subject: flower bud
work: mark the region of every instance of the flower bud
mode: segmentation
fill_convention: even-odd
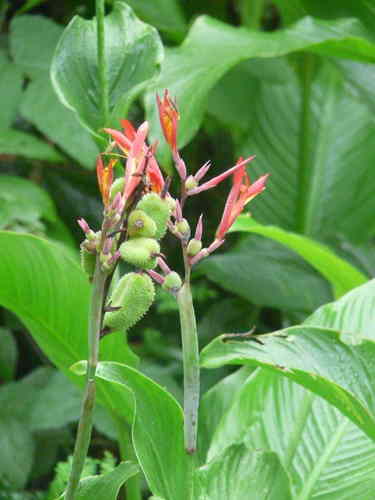
[[[129,216],[128,223],[128,233],[130,237],[148,237],[152,238],[155,236],[157,228],[155,223],[144,211],[140,210],[133,210]]]
[[[197,187],[198,185],[198,183],[195,178],[191,175],[186,179],[185,183],[185,187],[186,191],[188,191]]]
[[[154,237],[158,240],[162,238],[165,234],[167,229],[167,224],[170,217],[171,213],[170,205],[166,199],[162,199],[160,196],[155,193],[149,193],[142,197],[138,204],[136,208],[144,212],[155,222],[156,226],[156,233]]]
[[[202,248],[202,242],[199,240],[193,238],[193,239],[190,240],[188,245],[187,248],[187,252],[188,256],[193,257],[199,253]]]
[[[124,177],[119,177],[112,183],[110,191],[110,201],[113,201],[117,193],[122,193],[124,189],[124,185],[125,181]]]
[[[90,280],[91,280],[94,274],[96,262],[96,254],[87,250],[84,246],[81,245],[80,249],[81,265],[82,269],[86,272]]]
[[[176,293],[178,292],[182,285],[182,281],[180,277],[175,271],[171,272],[166,276],[162,285],[162,288],[169,292]]]
[[[157,263],[157,257],[160,251],[160,247],[158,243],[155,239],[142,237],[129,240],[123,243],[120,247],[121,258],[126,262],[142,269],[152,269],[156,267]]]
[[[107,312],[104,316],[103,325],[113,331],[119,330],[126,331],[140,320],[148,310],[154,299],[155,292],[153,283],[150,277],[146,274],[132,273],[128,273],[119,280],[111,297],[111,307],[120,307],[121,309],[111,312]]]
[[[181,219],[176,225],[176,230],[186,239],[190,237],[190,233],[191,233],[189,224],[188,223],[186,219]]]

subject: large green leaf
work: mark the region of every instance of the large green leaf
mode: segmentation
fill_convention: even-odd
[[[87,323],[90,288],[87,278],[74,259],[60,246],[34,236],[9,232],[0,232],[1,257],[0,262],[0,304],[13,312],[21,319],[43,351],[55,365],[76,382],[82,382],[70,372],[69,367],[78,361],[87,358]],[[130,352],[125,339],[120,332],[106,336],[100,343],[100,359],[107,360],[121,361],[131,364],[135,364],[135,356]],[[98,395],[99,401],[113,411],[114,405],[110,393],[104,388],[99,388]],[[129,407],[131,402],[125,398],[121,405]]]
[[[314,499],[345,500],[352,498],[371,499],[375,481],[375,446],[372,440],[340,412],[321,398],[279,374],[263,369],[259,369],[238,387],[228,410],[223,414],[213,436],[208,456],[211,460],[232,444],[243,441],[257,449],[269,450],[277,453],[284,468],[291,477],[293,498],[300,500]],[[218,388],[215,395],[220,399],[222,388]]]
[[[375,280],[372,280],[367,283],[353,290],[339,300],[325,305],[321,307],[308,318],[304,323],[314,326],[322,326],[342,331],[360,339],[365,338],[375,340]]]
[[[30,134],[12,129],[1,131],[0,138],[0,154],[13,155],[21,156],[26,158],[51,162],[55,163],[59,163],[63,162],[63,158],[53,147]]]
[[[8,381],[13,379],[16,371],[16,367],[18,355],[17,343],[11,331],[6,328],[0,327],[0,333],[1,343],[2,347],[0,351],[0,381]]]
[[[174,38],[179,39],[183,36],[187,28],[181,5],[178,0],[154,0],[152,3],[147,0],[128,0],[127,2],[134,10],[137,16],[138,16],[144,21],[154,26],[159,30],[164,32]]]
[[[16,64],[31,81],[24,94],[21,104],[21,114],[38,128],[45,136],[49,138],[81,164],[89,168],[93,168],[98,149],[89,134],[78,122],[73,112],[69,110],[62,105],[53,90],[49,75],[49,70],[56,44],[62,33],[63,28],[46,17],[30,15],[24,15],[13,19],[10,28],[10,37],[11,53]],[[21,149],[18,154],[23,154]]]
[[[353,344],[354,338],[349,334],[341,337],[348,343],[341,342],[339,333],[334,330],[307,326],[297,326],[261,337],[263,346],[253,341],[227,341],[221,336],[202,351],[202,366],[211,368],[229,364],[244,364],[257,365],[281,373],[325,399],[337,408],[373,439],[375,439],[375,401],[373,360],[375,355],[375,344],[369,340],[364,340],[360,343]]]
[[[374,14],[374,6],[372,2],[367,0],[359,0],[354,2],[351,0],[330,0],[328,3],[323,0],[276,0],[276,4],[280,7],[282,13],[286,14],[286,21],[294,20],[307,15],[311,15],[318,18],[325,19],[335,19],[345,17],[359,18],[368,28],[372,33],[375,29]]]
[[[167,87],[173,96],[177,97],[181,114],[179,141],[181,147],[185,145],[198,130],[206,108],[206,102],[209,91],[227,71],[242,61],[254,57],[271,58],[302,50],[325,55],[344,57],[366,62],[375,62],[375,45],[367,39],[367,33],[357,20],[349,19],[329,22],[308,18],[303,19],[290,28],[270,33],[249,30],[244,28],[236,28],[206,16],[202,16],[196,20],[182,45],[175,49],[168,50],[161,74],[154,89],[149,94],[146,100],[148,116],[157,129],[157,120],[154,97],[156,89],[159,93]]]
[[[327,247],[307,237],[286,231],[280,228],[273,226],[264,226],[257,223],[248,216],[244,215],[238,218],[231,230],[236,231],[254,233],[273,239],[293,250],[297,253],[326,278],[331,284],[333,288],[335,297],[337,298],[354,288],[366,282],[367,278],[359,271],[354,267],[339,257],[331,250]]]
[[[135,406],[133,429],[133,441],[136,453],[153,495],[161,496],[166,500],[191,500],[188,485],[191,481],[192,471],[191,457],[185,452],[183,434],[183,413],[181,408],[174,398],[160,386],[147,377],[130,367],[117,363],[103,362],[98,365],[97,374],[98,380],[110,391],[113,387],[128,393],[129,389],[134,396]]]
[[[329,300],[331,295],[328,283],[317,274],[303,259],[287,248],[276,242],[259,236],[245,238],[233,251],[208,258],[200,264],[198,269],[203,271],[207,277],[227,290],[257,305],[264,305],[281,309],[287,311],[303,311],[310,312]]]
[[[22,91],[23,78],[22,73],[19,68],[8,60],[5,52],[0,51],[0,94],[2,97],[2,105],[0,111],[0,130],[6,129],[12,125],[17,112]]]
[[[275,453],[256,450],[249,448],[242,444],[238,444],[228,448],[219,456],[200,469],[199,473],[203,486],[202,500],[216,500],[220,498],[227,500],[239,500],[247,498],[253,498],[259,500],[286,500],[291,499],[289,481],[288,477]]]
[[[372,194],[375,186],[369,173],[375,158],[373,119],[368,107],[355,98],[338,70],[327,63],[315,71],[313,81],[305,85],[302,92],[296,77],[284,85],[260,82],[253,109],[253,113],[249,115],[249,129],[238,149],[241,154],[257,152],[257,160],[252,165],[253,174],[271,172],[267,192],[257,199],[252,206],[252,211],[259,222],[275,224],[284,228],[304,233],[317,239],[325,239],[338,234],[360,242],[368,240],[375,231],[375,225],[371,215],[375,207]],[[305,56],[306,73],[314,71],[314,61]]]
[[[132,101],[145,87],[158,71],[163,55],[162,45],[157,32],[154,28],[140,21],[125,3],[120,1],[115,3],[114,9],[105,19],[105,55],[107,62],[107,72],[105,76],[108,89],[108,95],[101,85],[99,74],[97,51],[97,31],[96,20],[87,20],[75,16],[65,30],[58,44],[51,66],[51,76],[54,87],[60,99],[67,107],[76,112],[81,122],[95,134],[104,126],[111,124],[118,126],[118,120],[124,117]],[[100,104],[102,95],[107,95],[111,118],[107,117]]]
[[[96,476],[90,476],[81,480],[76,495],[76,500],[91,500],[95,497],[95,500],[117,500],[121,486],[130,478],[139,472],[139,466],[131,462],[127,461],[120,464],[113,470],[104,474]],[[59,498],[64,499],[64,494]]]

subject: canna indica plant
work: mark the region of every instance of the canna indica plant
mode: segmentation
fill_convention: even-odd
[[[161,286],[176,298],[179,310],[183,356],[184,388],[184,434],[186,455],[194,455],[197,450],[197,437],[200,375],[198,337],[190,282],[192,269],[198,262],[207,257],[223,244],[226,234],[247,203],[265,189],[267,174],[252,184],[246,171],[246,165],[253,160],[254,156],[244,159],[240,158],[236,165],[210,180],[201,183],[210,168],[210,162],[205,163],[194,175],[190,174],[177,147],[179,113],[175,102],[166,89],[161,99],[157,96],[157,103],[161,125],[165,139],[171,151],[180,183],[180,190],[177,195],[170,192],[170,178],[165,179],[155,157],[157,144],[148,145],[147,140],[149,126],[147,122],[142,123],[136,130],[128,120],[122,120],[122,131],[109,128],[103,129],[109,136],[108,147],[97,158],[97,175],[104,208],[102,227],[95,232],[82,218],[78,222],[85,235],[81,248],[82,265],[93,285],[89,325],[89,355],[82,409],[76,440],[71,476],[64,499],[71,500],[75,497],[90,440],[95,394],[95,378],[101,338],[119,331],[125,332],[134,325],[146,314],[154,299],[155,286]],[[183,216],[186,203],[197,195],[216,186],[228,177],[232,177],[232,184],[215,237],[208,246],[203,246],[203,214],[199,218],[193,231],[191,223]],[[168,231],[180,241],[185,275],[181,276],[168,265],[168,259],[162,252],[162,241]],[[121,260],[133,269],[118,279],[116,270]]]

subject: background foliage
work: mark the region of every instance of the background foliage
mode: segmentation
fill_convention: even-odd
[[[215,470],[235,471],[225,499],[243,498],[243,485],[236,478],[260,474],[253,495],[260,499],[261,483],[275,477],[275,494],[294,499],[370,499],[374,486],[374,460],[375,412],[373,391],[374,285],[366,282],[375,275],[375,176],[374,79],[375,71],[375,23],[370,2],[293,0],[143,1],[108,2],[108,55],[111,75],[108,113],[104,116],[100,107],[100,82],[88,76],[96,75],[93,20],[94,6],[92,1],[4,0],[0,3],[1,36],[0,41],[0,282],[1,325],[0,374],[0,499],[53,499],[63,491],[68,457],[79,410],[80,377],[68,368],[84,358],[89,285],[78,265],[78,248],[81,236],[75,221],[80,215],[96,228],[102,214],[94,170],[95,158],[102,144],[101,128],[106,125],[118,126],[119,117],[129,116],[137,124],[147,117],[154,138],[162,139],[155,110],[155,93],[169,87],[180,108],[180,142],[190,173],[211,158],[215,174],[241,155],[258,155],[248,172],[253,177],[270,171],[269,189],[251,205],[252,219],[245,215],[238,220],[222,252],[199,265],[193,277],[201,348],[223,332],[247,331],[255,324],[258,334],[278,330],[295,341],[290,351],[272,335],[263,346],[216,341],[204,350],[203,365],[219,369],[203,371],[203,391],[209,389],[202,402],[200,482],[205,495],[214,497],[224,486],[218,482]],[[98,407],[88,475],[100,470],[112,475],[116,492],[122,485],[115,465],[119,452],[114,421],[132,421],[135,404],[144,405],[140,389],[153,395],[155,408],[167,404],[169,413],[154,432],[155,446],[163,446],[163,436],[179,426],[182,372],[176,304],[170,296],[160,291],[150,314],[129,333],[128,346],[118,333],[102,340]],[[140,421],[135,430],[135,445],[155,495],[171,500],[184,486],[184,477],[154,474],[141,429],[149,423]],[[227,185],[187,207],[192,220],[205,213],[206,242],[211,241],[224,201]],[[161,139],[158,156],[165,171],[171,173],[171,161]],[[181,446],[170,458],[166,448],[164,458],[172,463],[185,461]],[[358,346],[337,348],[341,331]],[[316,368],[325,380],[320,384],[310,382]],[[166,253],[173,256],[175,241],[167,239]],[[108,361],[120,361],[130,366],[122,371]],[[299,443],[289,422],[298,423]],[[129,477],[138,470],[120,465]],[[248,365],[233,373],[232,363]],[[332,371],[333,359],[341,369]],[[250,455],[250,448],[265,450]]]

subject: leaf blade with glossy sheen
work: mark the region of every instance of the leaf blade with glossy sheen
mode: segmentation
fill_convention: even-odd
[[[263,346],[251,341],[223,341],[223,337],[219,337],[202,351],[201,362],[204,367],[217,367],[226,364],[247,364],[261,366],[284,375],[322,397],[335,406],[367,434],[370,438],[375,439],[375,401],[373,360],[375,356],[375,345],[372,341],[364,340],[356,346],[341,342],[339,334],[334,330],[305,326],[299,326],[283,330],[262,337]],[[346,339],[353,342],[353,337]]]
[[[119,363],[103,362],[98,365],[96,376],[104,385],[115,386],[120,390],[125,388],[133,393],[135,401],[135,407],[133,427],[133,442],[139,461],[153,494],[164,497],[165,500],[184,499],[188,500],[188,489],[190,460],[184,449],[183,428],[183,415],[181,407],[171,395],[152,380],[133,369]]]
[[[248,216],[242,215],[237,220],[231,230],[232,231],[248,232],[258,234],[275,240],[293,250],[308,262],[330,282],[333,287],[336,299],[352,289],[362,284],[366,283],[367,279],[364,275],[350,264],[334,254],[334,252],[324,245],[304,236],[289,232],[275,226],[266,226],[258,224]]]
[[[118,119],[124,117],[130,104],[149,81],[157,72],[163,55],[161,42],[155,29],[137,19],[130,8],[123,2],[116,2],[113,10],[105,19],[105,55],[108,67],[106,77],[108,88],[108,102],[112,125],[119,127]],[[97,134],[102,127],[110,125],[104,111],[99,104],[103,90],[100,83],[98,70],[97,51],[96,20],[86,20],[76,16],[67,27],[58,43],[51,67],[51,77],[56,92],[63,104],[77,113],[80,120],[92,133]]]
[[[0,304],[10,310],[20,318],[43,351],[56,366],[77,383],[81,384],[81,380],[73,375],[69,369],[71,365],[87,357],[87,329],[90,288],[87,278],[76,262],[64,248],[41,238],[25,234],[0,231],[0,246],[2,250],[2,257],[0,261],[0,277],[2,285],[0,289]],[[101,341],[100,350],[100,358],[104,360],[125,361],[131,365],[135,363],[134,354],[130,352],[122,333],[118,332],[108,336]],[[113,401],[113,395],[104,389],[99,388],[98,397],[101,403],[106,405],[112,411],[116,411]],[[131,415],[131,402],[129,397],[123,399],[121,409],[128,408]]]
[[[243,28],[235,28],[206,16],[202,16],[196,20],[184,42],[179,48],[169,50],[163,65],[161,74],[156,84],[156,88],[147,96],[146,103],[149,120],[157,127],[158,119],[154,104],[155,91],[162,92],[164,88],[168,88],[173,96],[177,96],[181,115],[179,141],[180,147],[184,146],[198,130],[204,113],[207,96],[210,90],[226,72],[240,62],[253,57],[271,58],[302,50],[316,52],[320,54],[351,58],[371,62],[375,62],[375,45],[366,39],[367,34],[357,20],[342,20],[330,22],[306,18],[289,28],[271,33],[253,31]],[[220,52],[220,59],[216,56]]]
[[[275,453],[251,449],[239,443],[228,448],[211,462],[199,469],[199,474],[205,491],[201,500],[215,500],[221,498],[228,500],[238,500],[248,498],[253,498],[259,500],[291,500],[290,490],[288,477]]]

